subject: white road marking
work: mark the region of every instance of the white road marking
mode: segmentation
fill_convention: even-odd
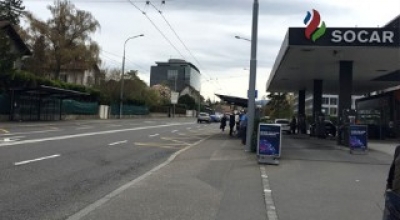
[[[60,154],[56,154],[56,155],[47,156],[34,159],[30,160],[29,160],[18,162],[17,162],[13,165],[17,166],[26,164],[39,161],[49,159],[55,158],[60,156]]]
[[[149,135],[149,137],[155,137],[159,135],[160,134],[156,134],[152,135]]]
[[[276,208],[272,197],[272,191],[270,188],[269,181],[265,166],[260,166],[260,170],[263,184],[264,190],[265,206],[266,204],[267,215],[269,220],[278,220],[278,217],[276,212]]]
[[[57,129],[57,130],[52,129],[54,130],[43,130],[39,131],[25,132],[21,132],[11,133],[3,134],[2,136],[18,135],[25,134],[32,134],[45,133],[58,131],[62,131]]]
[[[188,127],[187,130],[190,130],[191,128],[192,127]]]
[[[107,145],[111,146],[120,144],[127,143],[127,140],[123,140],[125,141],[123,141],[114,142]]]
[[[94,128],[93,126],[83,126],[81,127],[75,129],[77,130],[82,130]]]
[[[90,136],[108,134],[112,134],[122,132],[133,131],[151,129],[164,127],[168,127],[180,125],[192,124],[194,123],[174,123],[176,124],[162,125],[147,126],[141,127],[131,128],[115,130],[102,131],[85,133],[79,134],[69,135],[50,137],[38,139],[26,140],[15,142],[0,143],[0,147],[15,145],[27,144],[43,142],[47,141],[62,140]]]
[[[121,127],[123,125],[115,124],[110,124],[107,126],[112,127]]]
[[[0,142],[4,141],[2,142],[16,141],[21,140],[19,139],[26,137],[24,136],[12,136],[10,137],[5,137],[4,139],[0,139]]]
[[[175,133],[179,131],[178,130],[175,130],[171,131],[171,133]]]
[[[169,157],[168,160],[161,164],[155,167],[151,170],[139,177],[126,184],[115,190],[109,194],[100,199],[88,206],[66,219],[69,220],[79,220],[83,218],[99,207],[105,204],[113,198],[123,193],[124,191],[137,184],[146,178],[150,176],[156,172],[172,162],[177,156],[190,148],[199,144],[205,140],[211,137],[211,136],[204,139],[198,141],[178,151]]]

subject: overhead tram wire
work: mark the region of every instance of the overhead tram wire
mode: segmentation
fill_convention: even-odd
[[[130,62],[130,63],[134,65],[147,74],[150,72],[147,70],[142,66],[137,64],[133,61],[127,58],[124,59]],[[120,55],[115,54],[108,51],[106,51],[103,49],[101,49],[101,51],[113,56],[117,57],[121,59],[122,59],[122,56]],[[121,61],[116,61],[119,62],[121,65]]]
[[[160,8],[157,8],[151,1],[147,1],[146,4],[151,5],[161,16],[166,23],[177,38],[188,52],[190,55],[197,63],[201,69],[205,69],[195,56],[193,54],[189,48],[186,45],[181,38],[177,33],[170,23],[163,14],[163,13],[161,10],[161,6],[166,4],[164,0],[162,2],[161,0],[161,4]],[[214,81],[210,75],[206,72],[203,72],[208,76],[209,80],[208,81],[216,82]],[[214,86],[218,86],[221,87],[221,86],[218,81],[215,83],[219,84]]]
[[[182,58],[187,59],[183,55],[176,47],[166,36],[159,28],[150,18],[147,14],[147,13],[140,9],[137,5],[132,2],[132,0],[127,0],[127,1],[143,14],[150,22],[156,29],[164,38],[175,50]]]

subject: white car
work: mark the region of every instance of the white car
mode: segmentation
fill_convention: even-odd
[[[209,114],[204,112],[200,112],[198,116],[197,121],[198,123],[202,123],[203,121],[209,123],[210,123],[211,119]]]
[[[285,132],[289,134],[291,133],[290,125],[290,121],[287,119],[275,119],[275,124],[280,124],[281,126],[282,133],[283,132]]]

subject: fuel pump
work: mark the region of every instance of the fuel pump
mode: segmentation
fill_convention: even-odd
[[[352,109],[344,109],[341,116],[339,121],[338,136],[337,135],[338,140],[338,144],[348,146],[349,140],[349,133],[350,131],[348,126],[356,124],[356,118],[357,114],[356,110]]]
[[[316,132],[316,136],[319,138],[326,138],[325,119],[325,115],[323,113],[319,112],[320,113],[316,114],[316,118],[315,120],[316,126],[315,130]]]

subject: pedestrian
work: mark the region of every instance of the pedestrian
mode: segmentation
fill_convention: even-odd
[[[295,116],[293,116],[291,121],[290,124],[291,133],[293,134],[297,134],[296,133],[297,122]]]
[[[246,140],[247,124],[247,116],[246,112],[243,112],[243,113],[240,119],[240,135],[242,144],[244,145],[246,144]]]
[[[233,136],[234,129],[235,125],[235,114],[232,112],[229,118],[229,124],[230,130],[229,135],[232,136]]]
[[[224,114],[222,118],[221,119],[220,128],[224,133],[224,130],[226,126],[227,118],[225,114]]]
[[[400,220],[400,146],[397,146],[395,152],[393,161],[390,168],[388,176],[387,181],[385,196],[385,207],[383,216],[383,220]]]

